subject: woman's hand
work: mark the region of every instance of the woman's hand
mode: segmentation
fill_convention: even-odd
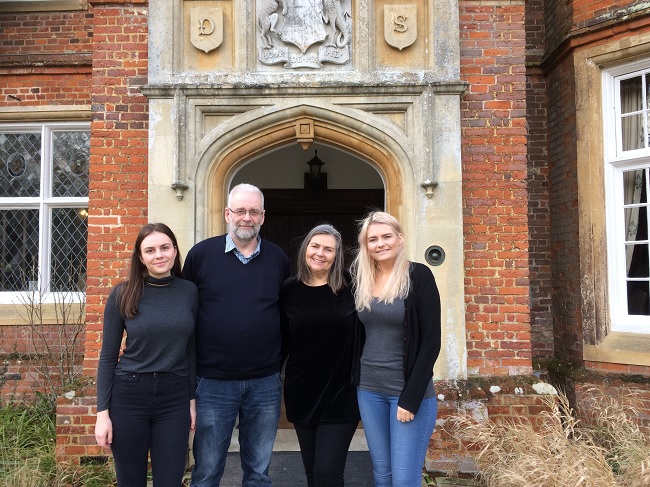
[[[190,403],[190,420],[191,418],[190,429],[191,431],[195,431],[196,427],[196,400],[191,398]]]
[[[414,419],[414,414],[398,406],[397,409],[397,420],[401,422],[408,422]]]
[[[103,448],[108,449],[111,447],[113,433],[112,422],[110,418],[108,409],[103,411],[98,412],[96,421],[95,430],[95,437],[98,445]]]

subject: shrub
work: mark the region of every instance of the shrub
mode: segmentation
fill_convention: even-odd
[[[535,427],[525,417],[518,421],[508,421],[498,424],[486,420],[479,422],[467,417],[453,417],[452,422],[471,451],[478,452],[476,459],[481,472],[480,477],[488,487],[591,487],[650,487],[650,437],[637,423],[638,414],[633,404],[633,397],[628,396],[626,403],[621,403],[612,398],[595,393],[585,422],[577,419],[565,395],[547,396],[546,401],[547,411],[542,413],[543,421],[541,426]]]

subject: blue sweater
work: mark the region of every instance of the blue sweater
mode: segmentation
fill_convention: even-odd
[[[199,310],[196,332],[197,364],[197,375],[204,378],[226,380],[243,380],[264,377],[280,371],[281,366],[281,338],[279,297],[282,284],[289,275],[289,259],[281,248],[265,240],[261,240],[260,253],[247,264],[243,264],[233,252],[225,253],[225,234],[207,239],[195,245],[187,255],[182,275],[197,285],[199,292]]]

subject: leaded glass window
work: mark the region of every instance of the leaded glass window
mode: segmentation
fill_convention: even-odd
[[[20,292],[39,290],[62,292],[85,291],[90,137],[89,124],[54,124],[0,125],[0,293]]]

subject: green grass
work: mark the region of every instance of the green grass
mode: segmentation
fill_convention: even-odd
[[[108,487],[114,484],[114,475],[109,465],[70,466],[57,464],[55,456],[56,418],[54,405],[43,396],[34,402],[27,404],[13,403],[0,407],[0,485],[8,487]]]

